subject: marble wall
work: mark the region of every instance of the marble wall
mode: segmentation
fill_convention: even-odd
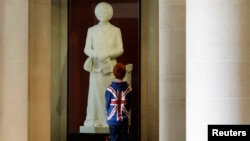
[[[65,102],[66,88],[66,66],[67,43],[66,16],[66,0],[1,0],[0,3],[0,92],[0,140],[17,141],[43,141],[56,140],[61,141],[65,140],[66,124]],[[146,141],[155,141],[159,140],[159,133],[165,135],[172,140],[177,136],[177,133],[183,133],[185,126],[185,115],[184,106],[185,84],[184,73],[185,31],[184,27],[185,23],[183,13],[185,10],[185,5],[182,0],[176,1],[141,0],[141,7],[141,95],[141,140]],[[160,119],[159,124],[159,109],[167,120]],[[159,9],[163,10],[165,5],[167,7],[165,15],[161,15]],[[178,123],[173,132],[169,129],[177,124],[172,123]],[[183,140],[185,136],[178,136],[178,139]],[[162,22],[166,27],[162,27],[158,21]],[[163,41],[168,41],[163,43],[159,42],[159,38]],[[162,100],[159,106],[159,96]]]
[[[29,119],[28,123],[29,127],[29,141],[50,141],[50,125],[51,117],[50,112],[51,102],[50,97],[51,99],[51,0],[30,0],[29,3]]]
[[[67,131],[67,0],[53,0],[51,4],[52,8],[51,14],[52,18],[51,25],[52,26],[51,33],[51,88],[51,95],[50,99],[51,103],[51,141],[66,141]]]
[[[142,0],[141,3],[141,60],[141,141],[158,141],[159,137],[159,115],[158,111],[159,105],[159,91],[158,87],[159,81],[158,68],[158,55],[159,47],[158,40],[159,36],[158,27],[158,0]]]
[[[186,47],[187,51],[186,63],[187,67],[186,73],[187,83],[186,102],[187,108],[186,115],[187,126],[186,130],[187,136],[186,141],[207,141],[208,130],[207,125],[214,125],[218,124],[223,125],[248,125],[250,122],[250,109],[249,111],[250,103],[250,78],[250,47],[249,38],[250,40],[250,1],[246,0],[239,1],[237,0],[217,0],[201,1],[198,3],[194,0],[189,0],[187,3],[187,43]],[[235,137],[234,139],[242,140]]]
[[[185,33],[186,21],[186,0],[159,0],[159,64],[159,123],[159,141],[185,141],[185,122],[186,114],[185,116],[186,96],[186,70],[186,38]]]
[[[65,35],[67,34],[66,27],[66,6],[65,0],[0,0],[0,141],[18,141],[43,141],[56,140],[61,141],[65,140],[66,125],[65,106],[66,84],[66,69],[67,39]],[[185,141],[185,124],[186,79],[186,20],[186,0],[141,0],[141,99],[141,140],[144,141]],[[249,44],[248,36],[249,18],[244,17],[250,6],[243,8],[238,8],[245,10],[241,16],[236,16],[235,19],[240,18],[245,19],[245,22],[241,23],[243,28],[238,32],[242,40],[236,40],[236,38],[232,38],[235,43],[243,43],[242,50],[242,56],[250,52],[246,46]],[[245,95],[249,96],[247,84],[248,68],[238,72],[241,77],[235,77],[235,79],[242,78],[237,88],[244,88]],[[241,117],[244,122],[248,121],[249,112],[245,112],[249,106],[244,106],[243,109],[246,115]],[[216,26],[226,27],[220,20]],[[194,88],[199,81],[192,79]],[[199,24],[203,26],[210,23]],[[244,58],[240,58],[243,63],[245,58]],[[241,106],[245,103],[237,103]],[[210,11],[214,12],[213,6]],[[197,3],[193,6],[197,8]],[[220,80],[229,80],[224,78]],[[207,90],[211,87],[205,87]],[[191,93],[199,95],[200,93]],[[203,41],[207,41],[206,37]],[[204,30],[208,28],[201,28]]]
[[[3,141],[27,141],[28,139],[28,0],[1,0],[0,3],[0,140]]]

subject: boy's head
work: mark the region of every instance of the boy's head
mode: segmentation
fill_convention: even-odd
[[[126,69],[125,65],[121,64],[123,63],[118,63],[114,66],[113,70],[114,76],[115,76],[117,80],[118,79],[122,80],[124,77],[126,73]]]

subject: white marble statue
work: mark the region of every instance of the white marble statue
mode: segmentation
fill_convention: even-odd
[[[121,33],[120,29],[109,22],[113,15],[113,9],[111,5],[105,2],[100,2],[95,8],[95,15],[99,22],[99,23],[89,28],[87,34],[86,42],[84,50],[85,53],[88,57],[84,65],[84,69],[90,72],[89,85],[88,98],[87,109],[87,113],[86,118],[84,122],[84,126],[91,127],[108,127],[107,122],[105,107],[105,97],[104,93],[107,87],[114,78],[113,72],[113,66],[117,63],[116,58],[124,53],[123,45]]]

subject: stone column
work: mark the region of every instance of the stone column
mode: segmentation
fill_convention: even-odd
[[[0,141],[28,141],[28,0],[0,0]]]
[[[159,0],[159,141],[185,141],[185,1],[183,0],[173,1]]]
[[[30,0],[29,3],[29,124],[29,141],[49,141],[51,138],[50,134],[51,132],[51,98],[54,93],[51,93],[52,89],[54,91],[54,87],[52,88],[51,83],[52,77],[51,78],[52,68],[52,62],[51,53],[55,48],[51,48],[51,35],[52,31],[51,24],[51,0]]]
[[[158,68],[158,40],[159,31],[158,16],[158,0],[142,0],[141,3],[141,65],[141,77],[140,75],[141,81],[141,92],[140,90],[141,96],[141,124],[140,122],[141,128],[141,141],[158,141],[159,137],[159,115],[158,117],[159,98],[158,79],[159,81],[158,73],[159,69]]]
[[[207,128],[208,124],[250,124],[250,109],[250,86],[250,40],[250,0],[187,0],[187,24],[186,28],[187,52],[186,60],[187,64],[186,75],[187,90],[186,101],[187,105],[186,110],[187,117],[186,122],[186,141],[207,141]]]

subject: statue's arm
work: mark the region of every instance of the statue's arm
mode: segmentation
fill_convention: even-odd
[[[120,29],[118,29],[116,33],[115,39],[115,43],[116,45],[113,50],[112,49],[109,53],[109,57],[111,58],[115,58],[123,54],[124,51],[123,46],[122,35]]]
[[[87,34],[85,45],[84,52],[86,55],[93,58],[96,57],[96,53],[94,49],[93,50],[92,41],[92,33],[91,29],[88,29]]]

